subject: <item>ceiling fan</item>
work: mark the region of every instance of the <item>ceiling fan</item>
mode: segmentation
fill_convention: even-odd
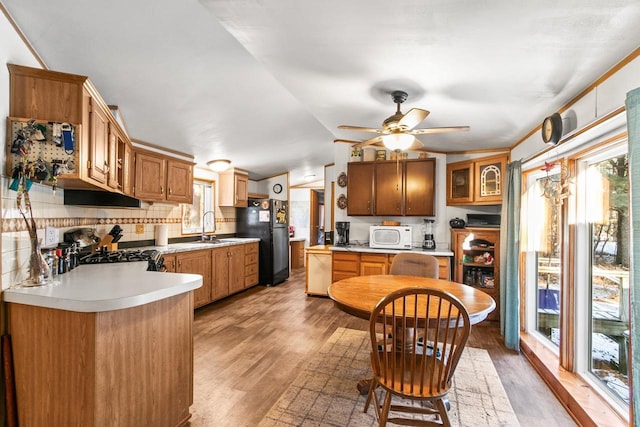
[[[372,128],[355,126],[343,125],[338,126],[338,129],[352,130],[366,132],[376,133],[380,135],[364,141],[358,141],[339,139],[334,140],[334,142],[345,142],[355,144],[353,148],[360,148],[365,146],[378,144],[382,142],[388,149],[396,151],[406,150],[416,146],[420,147],[424,144],[413,135],[429,134],[450,132],[469,131],[469,126],[423,128],[413,129],[429,115],[429,111],[417,108],[413,108],[404,115],[400,109],[401,104],[405,102],[408,96],[407,92],[401,91],[393,91],[391,94],[393,102],[397,105],[396,113],[392,115],[383,121],[381,128]]]

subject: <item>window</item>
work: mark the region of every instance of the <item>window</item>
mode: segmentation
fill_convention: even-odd
[[[526,260],[526,282],[527,318],[528,332],[536,332],[546,343],[558,348],[560,340],[560,310],[562,261],[561,256],[561,232],[562,228],[561,215],[562,199],[558,197],[562,189],[562,171],[564,166],[560,162],[529,174],[527,180],[526,208],[522,211],[531,213],[523,223],[526,228],[527,243]]]
[[[182,234],[201,234],[203,231],[203,220],[204,222],[204,232],[215,232],[215,215],[203,215],[207,212],[214,210],[214,182],[208,181],[201,181],[195,180],[193,186],[193,201],[191,205],[183,204],[182,208],[181,216],[182,220]]]
[[[577,190],[578,204],[578,222],[576,247],[581,242],[586,243],[576,252],[577,306],[587,308],[577,312],[578,324],[582,324],[584,329],[577,334],[578,369],[618,403],[624,405],[629,405],[628,366],[627,362],[629,323],[629,277],[630,241],[628,158],[626,152],[626,145],[620,145],[578,160],[579,177]]]

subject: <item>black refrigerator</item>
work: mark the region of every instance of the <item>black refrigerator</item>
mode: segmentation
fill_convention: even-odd
[[[238,237],[245,237],[260,238],[259,249],[259,281],[261,285],[271,286],[279,284],[289,277],[289,242],[288,219],[288,206],[286,201],[267,199],[249,199],[247,208],[240,208],[236,209],[237,223],[236,233]]]

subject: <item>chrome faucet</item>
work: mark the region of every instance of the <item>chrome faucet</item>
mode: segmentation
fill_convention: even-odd
[[[212,234],[208,240],[205,230],[205,218],[207,214],[211,213],[213,216],[213,231],[215,232],[216,228],[215,223],[216,218],[215,215],[215,211],[211,210],[209,211],[204,212],[202,219],[202,228],[201,241],[213,240],[217,239],[216,238],[215,234]]]

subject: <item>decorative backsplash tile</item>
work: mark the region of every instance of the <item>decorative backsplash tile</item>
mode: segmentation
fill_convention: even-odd
[[[84,207],[64,205],[62,189],[52,193],[51,187],[34,184],[30,192],[34,219],[39,233],[43,232],[46,226],[58,228],[60,242],[65,232],[73,228],[84,227],[95,228],[97,235],[103,236],[116,224],[120,224],[124,232],[121,242],[128,242],[131,246],[136,243],[154,241],[156,224],[169,224],[169,238],[185,237],[181,232],[181,206],[155,203],[146,208],[130,209],[99,207]],[[2,191],[1,207],[2,211],[1,231],[2,235],[2,288],[5,289],[21,280],[28,265],[29,241],[25,222],[16,206],[16,192],[8,190],[8,182],[6,177],[1,177]],[[235,209],[216,208],[217,233],[233,236],[236,228]]]

